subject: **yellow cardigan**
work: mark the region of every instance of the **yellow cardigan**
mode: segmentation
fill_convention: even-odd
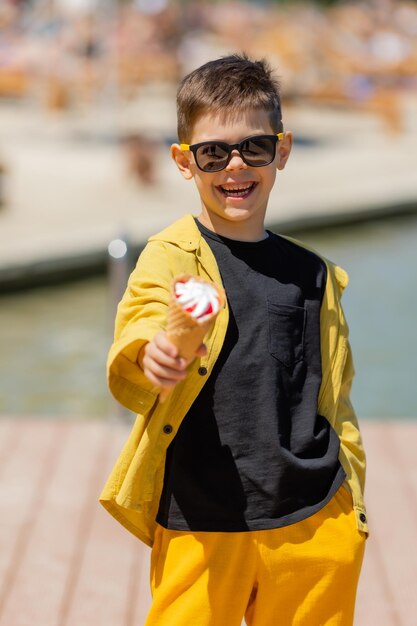
[[[215,258],[196,225],[193,216],[187,215],[150,239],[129,279],[127,288],[118,308],[115,326],[115,339],[108,356],[108,384],[115,398],[122,404],[138,414],[130,434],[108,479],[100,496],[100,502],[121,524],[150,547],[153,542],[156,516],[163,484],[166,451],[182,421],[210,374],[222,347],[228,323],[228,304],[220,313],[212,330],[206,338],[207,357],[197,358],[190,366],[187,378],[176,386],[166,402],[160,404],[155,390],[136,363],[136,357],[141,346],[152,339],[157,332],[165,328],[170,285],[173,277],[183,272],[193,275],[198,275],[221,284],[221,278]],[[318,412],[327,418],[340,438],[340,461],[346,473],[346,482],[352,494],[358,530],[368,532],[363,496],[365,477],[365,456],[356,416],[349,397],[354,370],[348,338],[348,328],[340,302],[341,295],[348,282],[347,272],[323,258],[327,268],[327,282],[320,315],[321,338],[322,379],[318,402]]]

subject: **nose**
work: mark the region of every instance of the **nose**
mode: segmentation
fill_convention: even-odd
[[[237,149],[234,149],[231,154],[230,160],[225,169],[226,171],[230,171],[238,169],[247,169],[247,165],[243,160],[240,154]]]

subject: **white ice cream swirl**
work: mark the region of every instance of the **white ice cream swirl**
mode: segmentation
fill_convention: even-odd
[[[215,287],[209,283],[202,282],[191,278],[186,282],[178,281],[175,285],[175,295],[177,300],[186,311],[194,318],[202,322],[218,312],[220,304],[218,294]]]

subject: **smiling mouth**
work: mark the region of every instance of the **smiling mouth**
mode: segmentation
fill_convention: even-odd
[[[253,191],[258,184],[254,182],[243,184],[237,185],[221,185],[216,188],[226,197],[231,198],[245,198],[249,196]]]

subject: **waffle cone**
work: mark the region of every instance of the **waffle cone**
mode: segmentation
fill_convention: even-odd
[[[190,361],[194,358],[197,350],[202,343],[206,335],[213,325],[218,314],[225,304],[225,297],[224,290],[213,282],[212,284],[216,289],[219,299],[219,309],[217,313],[213,313],[210,317],[201,322],[191,316],[178,302],[175,296],[175,285],[177,281],[191,278],[191,276],[184,274],[174,279],[172,286],[166,329],[167,337],[178,349],[180,357]],[[160,401],[164,402],[170,391],[165,389],[160,392]],[[203,282],[208,282],[198,277],[192,277],[196,280]]]

